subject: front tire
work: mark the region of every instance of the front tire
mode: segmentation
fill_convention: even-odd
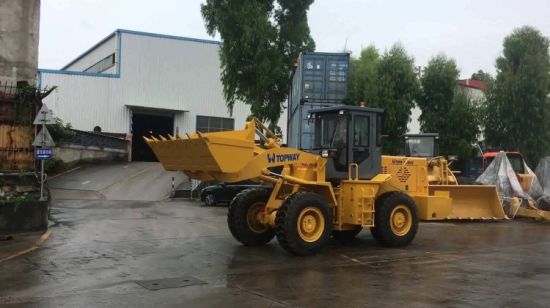
[[[416,206],[414,202],[408,195],[401,192],[393,192],[383,196],[376,200],[375,207],[375,226],[371,228],[371,232],[374,238],[382,245],[388,247],[399,247],[408,245],[414,238],[417,232],[418,226],[418,216]]]
[[[271,241],[275,234],[274,229],[269,226],[262,223],[258,220],[259,214],[264,210],[270,195],[269,191],[265,189],[252,188],[244,190],[237,194],[231,202],[229,206],[227,220],[230,231],[236,240],[247,246],[256,246],[263,245]]]
[[[302,256],[315,254],[323,248],[330,238],[332,219],[332,212],[327,202],[320,195],[310,192],[298,192],[289,196],[283,203],[277,212],[276,221],[276,234],[279,244],[286,250],[292,254]]]

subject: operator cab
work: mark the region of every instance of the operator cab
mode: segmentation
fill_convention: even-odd
[[[423,133],[419,134],[407,134],[403,135],[403,146],[402,155],[409,157],[418,157],[431,158],[435,157],[439,155],[439,134],[435,133]]]
[[[371,179],[380,173],[382,149],[381,138],[383,109],[340,105],[310,111],[309,115],[310,121],[314,121],[315,133],[313,152],[327,158],[326,175],[327,180],[339,180],[348,178],[349,164],[354,163],[359,166],[359,179]]]

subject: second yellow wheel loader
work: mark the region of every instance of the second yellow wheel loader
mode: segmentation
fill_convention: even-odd
[[[383,246],[404,246],[412,241],[417,231],[419,218],[429,219],[461,218],[464,213],[470,218],[500,218],[497,210],[475,212],[480,208],[495,209],[500,203],[494,186],[457,186],[456,181],[448,169],[444,160],[433,161],[423,158],[381,156],[382,109],[347,106],[337,106],[312,111],[311,116],[315,129],[315,148],[312,153],[281,147],[276,136],[256,119],[248,122],[243,130],[209,133],[196,133],[185,138],[181,136],[145,139],[166,170],[180,170],[192,178],[204,181],[214,180],[226,182],[233,182],[251,179],[258,182],[271,183],[272,189],[247,189],[238,194],[230,204],[227,218],[229,229],[234,237],[245,245],[262,245],[276,237],[282,247],[294,255],[307,255],[316,253],[325,245],[331,236],[340,241],[349,241],[364,228],[369,228],[374,238]]]

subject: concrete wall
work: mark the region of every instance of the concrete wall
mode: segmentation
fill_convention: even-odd
[[[485,99],[485,93],[481,90],[476,88],[466,87],[460,87],[460,88],[475,104],[480,105]]]
[[[67,164],[76,164],[82,162],[114,161],[128,161],[128,153],[127,151],[89,146],[84,146],[68,144],[66,145],[62,145],[53,148],[53,156],[56,160],[60,160]]]
[[[39,27],[40,15],[40,0],[0,0],[0,83],[14,83],[18,81],[26,81],[31,84],[35,84],[38,59]]]

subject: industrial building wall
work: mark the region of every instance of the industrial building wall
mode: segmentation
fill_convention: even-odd
[[[95,64],[109,55],[115,53],[115,62],[118,63],[117,44],[117,35],[113,34],[100,43],[91,50],[82,55],[82,57],[64,68],[65,70],[74,71],[83,71]],[[116,73],[116,65],[103,73]]]
[[[76,129],[90,131],[97,125],[107,132],[125,133],[130,131],[131,123],[131,109],[138,108],[154,112],[164,108],[165,112],[178,111],[174,113],[174,131],[182,134],[196,131],[196,115],[223,117],[230,117],[223,96],[223,87],[220,80],[221,72],[218,50],[219,43],[196,41],[165,37],[129,33],[121,29],[120,78],[79,75],[72,75],[62,72],[42,71],[41,76],[41,87],[58,85],[58,89],[45,99],[45,103],[54,111],[55,115],[68,122]],[[238,102],[234,109],[235,129],[241,128],[250,112],[249,106]],[[89,58],[101,58],[107,56],[113,45],[110,40],[100,47],[104,51],[91,52],[78,62],[80,68],[92,62]],[[282,114],[279,126],[286,132],[286,115]],[[71,66],[71,70],[76,69],[76,64]]]
[[[130,122],[129,118],[130,112],[124,105],[119,103],[121,101],[120,92],[120,80],[116,78],[86,76],[41,72],[41,86],[49,88],[53,86],[57,86],[56,90],[43,100],[48,107],[53,110],[55,117],[58,117],[66,123],[71,123],[72,127],[79,130],[90,131],[97,125],[107,132],[124,133],[129,132]]]
[[[191,117],[182,116],[187,120],[174,124],[180,132],[195,131],[195,114],[203,115],[227,117],[220,79],[220,65],[218,57],[218,43],[205,43],[123,33],[122,38],[121,82],[123,92],[123,104],[135,106],[160,108],[190,112]]]
[[[411,113],[410,120],[407,125],[407,133],[420,133],[420,125],[419,118],[422,112],[420,108],[415,104],[415,106],[411,109]]]

